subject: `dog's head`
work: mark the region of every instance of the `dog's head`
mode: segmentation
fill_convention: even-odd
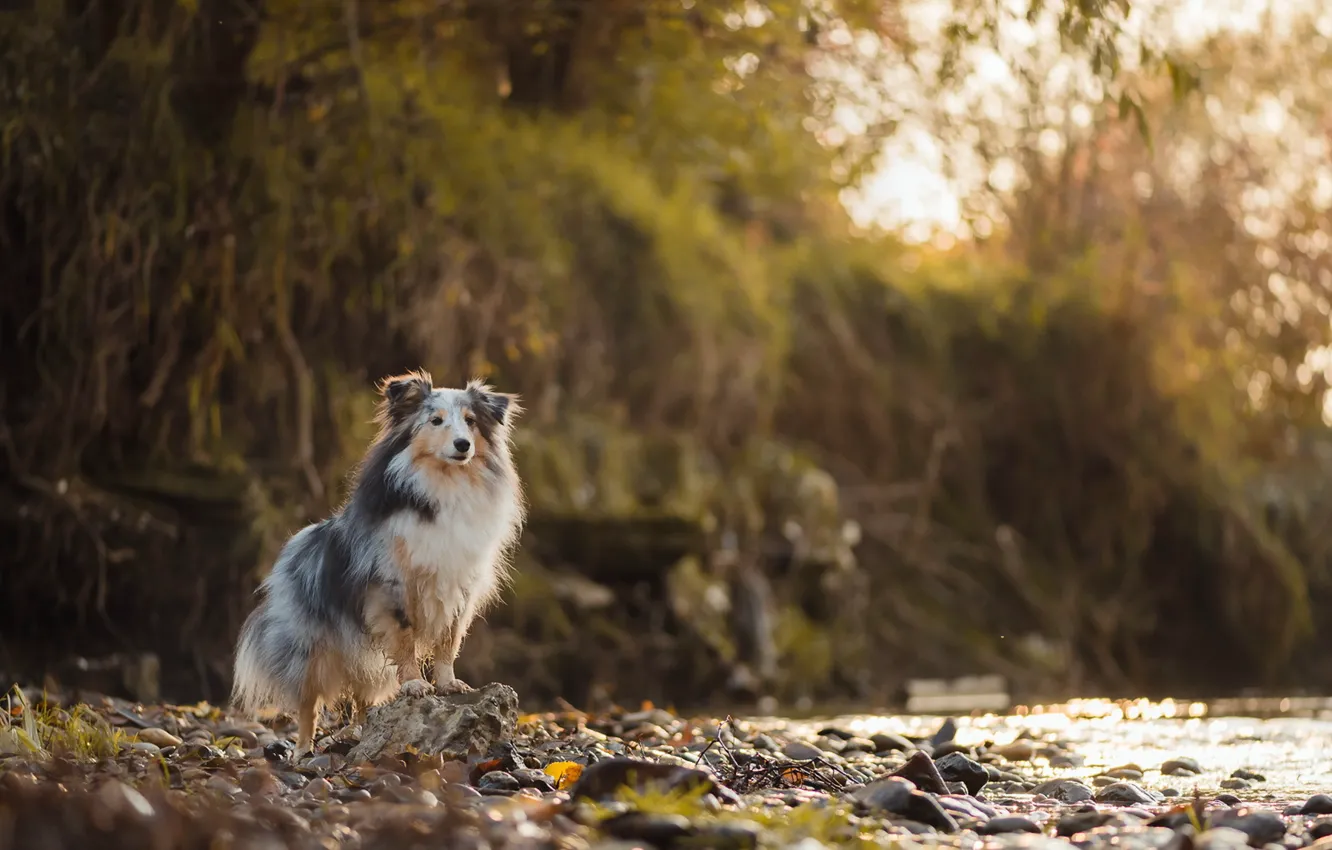
[[[414,458],[431,459],[450,465],[463,466],[493,450],[507,441],[513,422],[521,412],[518,395],[497,392],[480,380],[472,380],[464,389],[434,388],[430,374],[423,372],[411,372],[404,375],[387,378],[380,384],[383,397],[379,419],[389,431],[410,431]]]

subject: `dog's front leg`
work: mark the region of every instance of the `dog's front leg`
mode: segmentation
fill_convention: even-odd
[[[431,686],[422,676],[415,636],[399,595],[389,587],[372,594],[366,606],[367,623],[379,641],[389,659],[396,666],[400,693],[411,696],[420,696],[430,692]]]
[[[456,677],[454,665],[464,638],[474,616],[471,611],[465,611],[445,633],[436,647],[434,662],[434,677],[436,694],[444,695],[461,693],[473,690],[471,686]]]
[[[422,676],[420,662],[417,655],[415,637],[409,630],[399,629],[390,646],[389,654],[398,671],[399,693],[409,696],[423,696],[431,691],[431,686]]]

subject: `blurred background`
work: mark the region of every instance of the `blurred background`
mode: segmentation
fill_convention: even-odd
[[[1289,694],[1332,687],[1329,554],[1332,541],[1332,261],[1332,11],[1306,0],[560,0],[27,0],[0,10],[0,352],[0,669],[8,680],[93,681],[140,698],[225,701],[234,638],[257,583],[288,534],[335,508],[370,437],[377,378],[421,366],[446,386],[480,375],[526,399],[518,453],[532,508],[513,588],[463,646],[461,677],[513,683],[527,704],[737,706],[895,705],[909,678],[998,673],[1018,696]]]

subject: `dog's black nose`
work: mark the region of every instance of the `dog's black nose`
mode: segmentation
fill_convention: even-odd
[[[460,453],[466,453],[470,448],[471,444],[469,440],[464,438],[459,438],[454,440],[454,448]]]

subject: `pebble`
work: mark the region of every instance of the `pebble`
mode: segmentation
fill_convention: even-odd
[[[1194,838],[1194,847],[1198,850],[1238,850],[1249,847],[1249,835],[1239,830],[1227,827],[1215,827],[1207,830]]]
[[[989,774],[985,767],[956,751],[934,761],[940,776],[947,782],[959,782],[963,784],[967,793],[974,795],[980,792],[989,779]]]
[[[1062,837],[1069,837],[1078,833],[1087,832],[1104,824],[1111,818],[1111,812],[1090,811],[1067,815],[1061,818],[1056,824],[1055,835]]]
[[[279,762],[290,761],[295,749],[294,745],[290,742],[278,739],[272,742],[264,747],[264,757],[270,761]]]
[[[876,753],[876,746],[874,742],[864,738],[854,737],[846,740],[844,753]]]
[[[1032,794],[1048,797],[1061,803],[1070,804],[1080,803],[1093,800],[1095,795],[1091,788],[1076,780],[1072,779],[1061,778],[1048,781],[1040,784],[1031,789]]]
[[[1111,768],[1104,771],[1099,775],[1117,780],[1129,780],[1134,781],[1143,779],[1144,772],[1141,769],[1134,765]]]
[[[659,847],[671,845],[692,834],[693,828],[691,823],[685,816],[669,814],[658,814],[636,811],[631,811],[610,818],[601,822],[600,829],[607,834],[617,838],[634,840],[638,839]]]
[[[1129,782],[1115,782],[1102,788],[1096,793],[1094,798],[1096,802],[1104,804],[1125,805],[1150,804],[1156,801],[1155,797],[1135,783]]]
[[[819,750],[829,753],[840,753],[846,748],[846,741],[842,738],[826,736],[819,736],[813,743]]]
[[[245,748],[252,748],[258,746],[259,742],[258,737],[255,733],[247,729],[233,726],[227,726],[219,729],[217,733],[217,738],[222,739],[232,737],[236,738]]]
[[[908,740],[901,736],[889,733],[876,733],[869,739],[874,746],[876,753],[896,752],[907,753],[917,748]]]
[[[532,788],[542,791],[554,791],[555,787],[551,777],[542,770],[527,768],[512,770],[511,775],[519,784],[523,788]]]
[[[1202,773],[1202,767],[1195,759],[1187,757],[1178,757],[1166,761],[1161,766],[1160,771],[1163,775],[1176,776],[1196,775]]]
[[[182,739],[158,727],[150,727],[139,731],[136,736],[139,741],[149,743],[155,745],[160,748],[171,746],[178,746],[182,743]]]
[[[1026,738],[1020,738],[1012,742],[991,750],[1009,761],[1030,761],[1036,756],[1037,750],[1036,742]]]
[[[512,774],[498,770],[485,773],[477,783],[477,788],[482,791],[495,791],[508,792],[517,791],[521,786],[520,781]]]
[[[1018,816],[1006,816],[991,819],[982,825],[977,831],[980,835],[996,835],[1006,833],[1041,833],[1041,827],[1030,819]]]
[[[309,781],[305,787],[304,792],[310,799],[323,800],[328,799],[333,789],[332,784],[326,779],[322,777],[318,777]]]
[[[365,789],[340,789],[333,792],[333,798],[341,802],[348,802],[367,801],[371,799],[371,795],[369,791]]]
[[[788,758],[795,760],[807,760],[819,758],[823,756],[824,752],[814,745],[800,741],[791,741],[782,748],[782,754]]]
[[[1332,819],[1319,819],[1308,826],[1310,836],[1317,842],[1332,835]],[[1332,842],[1324,842],[1324,846],[1332,846]]]
[[[1249,837],[1250,843],[1257,847],[1280,841],[1287,829],[1284,821],[1274,812],[1263,810],[1253,811],[1243,808],[1215,812],[1209,817],[1208,824],[1212,829],[1223,827],[1239,831]]]
[[[1332,814],[1332,796],[1325,794],[1316,794],[1309,798],[1299,810],[1299,814],[1308,815],[1321,815]]]

